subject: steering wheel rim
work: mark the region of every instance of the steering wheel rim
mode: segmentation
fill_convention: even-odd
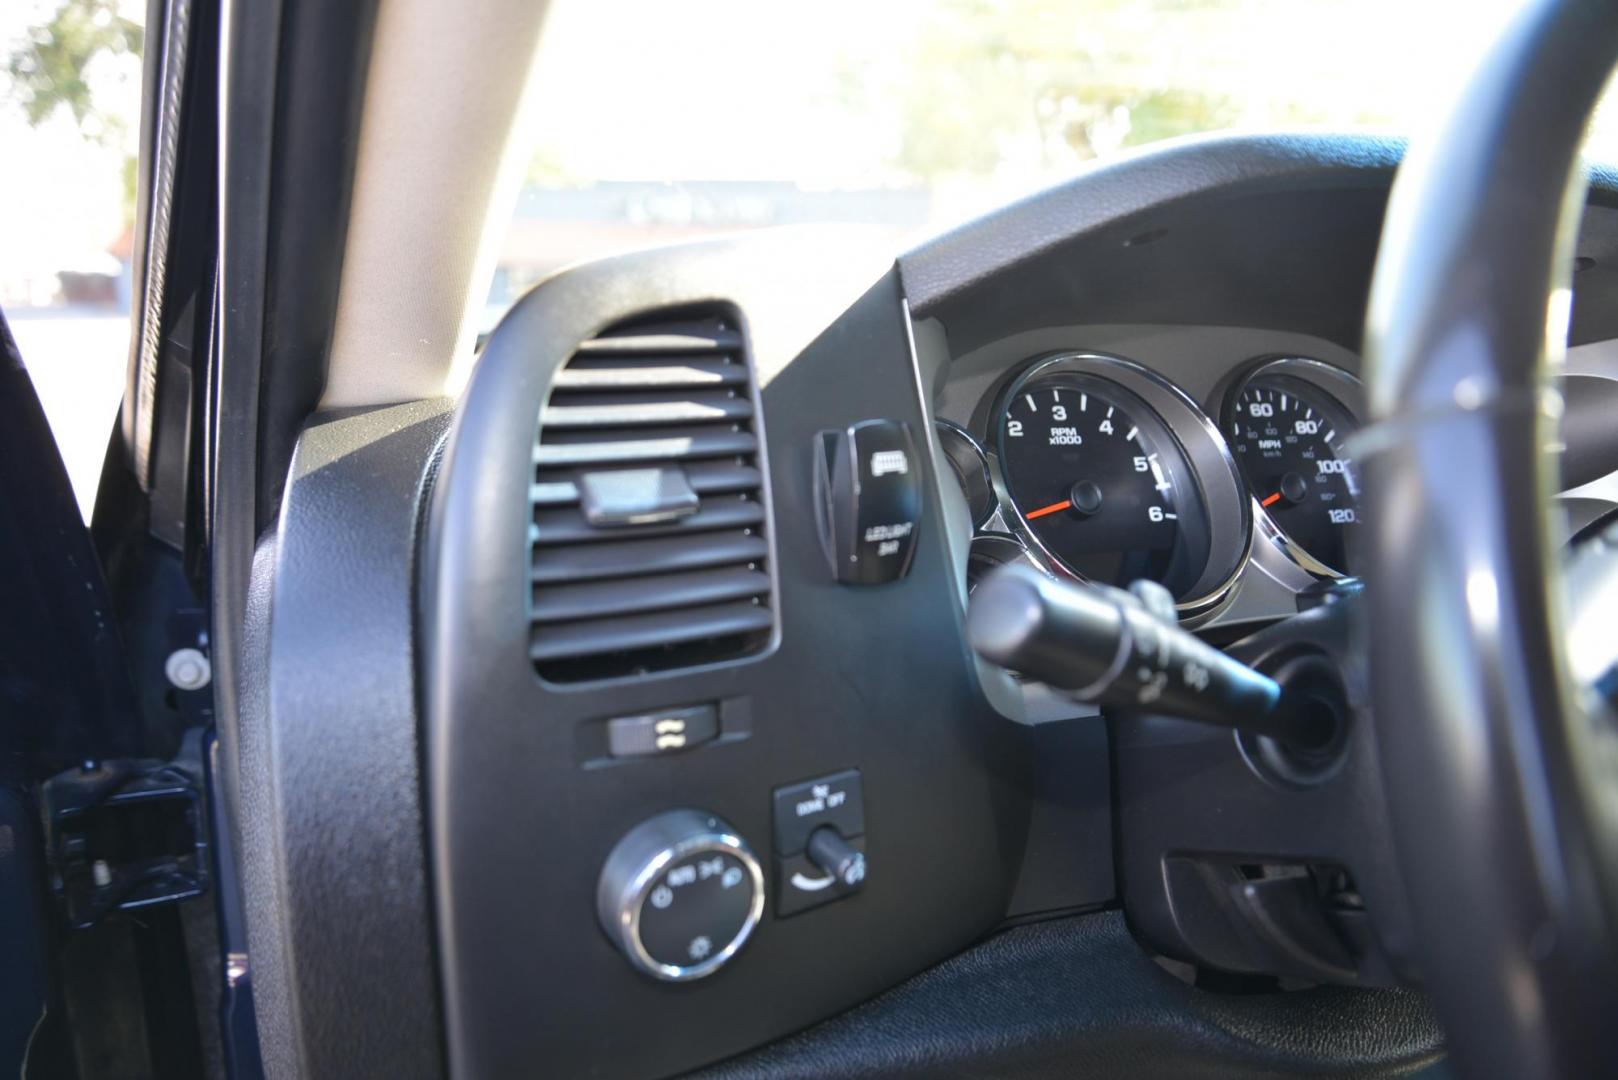
[[[1447,121],[1428,142],[1414,144],[1395,183],[1374,276],[1365,338],[1371,420],[1359,449],[1368,515],[1364,547],[1372,695],[1396,831],[1395,843],[1419,934],[1423,972],[1464,1075],[1515,1077],[1618,1075],[1618,947],[1618,826],[1610,811],[1611,755],[1589,752],[1591,739],[1610,738],[1611,722],[1570,679],[1563,642],[1565,608],[1553,562],[1561,542],[1551,511],[1553,464],[1543,449],[1553,436],[1558,399],[1547,389],[1565,350],[1574,244],[1586,186],[1579,156],[1585,125],[1618,58],[1618,5],[1606,0],[1536,0],[1521,11],[1474,73]]]

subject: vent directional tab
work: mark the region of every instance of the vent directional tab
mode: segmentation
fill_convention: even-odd
[[[558,682],[610,678],[721,661],[753,654],[766,647],[773,629],[764,480],[750,368],[736,320],[724,310],[666,314],[619,324],[583,344],[554,380],[536,440],[531,505],[530,654],[541,677]]]

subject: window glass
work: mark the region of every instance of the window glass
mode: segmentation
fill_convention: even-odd
[[[776,224],[863,225],[898,250],[935,231],[1070,175],[1088,162],[1162,139],[1204,131],[1319,127],[1419,131],[1514,6],[1513,0],[834,0],[807,6],[753,0],[552,0],[520,145],[532,149],[519,198],[508,218],[484,315],[485,329],[534,281],[564,264],[626,248]],[[82,507],[88,513],[125,375],[144,3],[139,0],[5,0],[0,15],[0,299],[55,431]],[[1597,116],[1590,153],[1618,162],[1618,111],[1609,105]]]
[[[776,224],[856,223],[887,233],[895,248],[1070,175],[1087,162],[1166,138],[1221,129],[1372,128],[1409,133],[1424,124],[1515,5],[1513,0],[828,0],[808,6],[748,0],[552,0],[536,69],[533,108],[519,135],[533,151],[520,198],[508,224],[485,314],[485,331],[527,285],[562,265],[622,248]],[[1618,159],[1618,124],[1602,117],[1593,151]]]
[[[0,167],[0,302],[55,434],[82,510],[87,518],[125,381],[141,72],[143,3],[124,0],[6,0],[0,6]]]

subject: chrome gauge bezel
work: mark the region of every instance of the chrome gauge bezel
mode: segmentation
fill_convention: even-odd
[[[990,473],[1005,524],[1028,549],[1030,559],[1052,576],[1081,581],[1086,580],[1045,547],[1013,499],[1001,464],[998,435],[1009,404],[1032,380],[1064,372],[1081,373],[1112,382],[1139,399],[1158,416],[1183,453],[1199,489],[1209,532],[1209,555],[1203,570],[1189,595],[1175,604],[1182,622],[1200,622],[1216,613],[1231,597],[1251,552],[1253,519],[1246,487],[1237,465],[1216,424],[1191,397],[1163,377],[1136,362],[1111,355],[1078,351],[1044,355],[1025,366],[997,393],[986,428]]]
[[[990,504],[982,514],[974,514],[973,527],[975,535],[983,532],[993,519],[999,507],[999,494],[993,483],[993,473],[989,461],[989,456],[982,443],[963,426],[945,418],[939,417],[934,419],[934,425],[940,437],[941,450],[945,433],[971,450],[982,468],[984,477],[989,484]],[[970,504],[970,496],[963,488],[963,495],[967,495]],[[949,452],[945,449],[946,458]]]
[[[1301,356],[1284,356],[1260,360],[1235,374],[1218,403],[1220,438],[1237,402],[1252,380],[1267,375],[1284,375],[1320,389],[1337,403],[1357,425],[1363,425],[1365,402],[1363,383],[1351,373],[1323,361]],[[1299,544],[1274,520],[1247,483],[1238,463],[1238,473],[1258,534],[1289,561],[1312,576],[1324,580],[1339,580],[1349,576],[1345,571],[1328,565]]]
[[[969,546],[967,573],[968,584],[967,589],[969,596],[974,587],[972,580],[974,558],[984,559],[985,551],[995,550],[995,557],[987,559],[997,569],[1003,566],[1026,562],[1042,570],[1042,564],[1033,558],[1026,544],[1019,536],[1006,531],[985,529],[975,532]]]

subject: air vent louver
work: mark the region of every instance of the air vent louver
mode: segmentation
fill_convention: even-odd
[[[748,361],[734,318],[707,310],[621,323],[582,345],[555,378],[535,443],[531,525],[530,653],[539,675],[557,682],[616,677],[746,656],[766,645],[772,629],[763,483]],[[592,493],[629,491],[628,500],[603,506]]]

